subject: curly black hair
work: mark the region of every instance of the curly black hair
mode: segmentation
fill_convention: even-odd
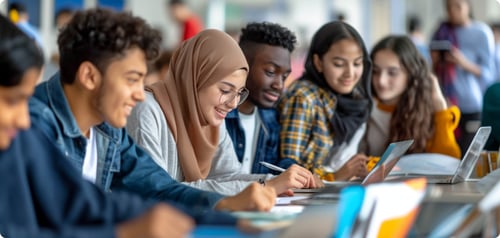
[[[111,62],[124,56],[128,50],[134,47],[140,48],[145,54],[147,61],[151,61],[158,57],[160,49],[161,37],[159,32],[154,29],[141,18],[133,16],[129,13],[121,12],[115,12],[111,10],[97,8],[83,11],[77,12],[72,19],[62,31],[58,38],[58,42],[60,54],[60,66],[61,82],[70,84],[74,82],[77,70],[83,61],[88,61],[95,65],[103,74]]]
[[[254,22],[246,25],[246,27],[242,29],[242,33],[240,37],[239,44],[241,48],[245,48],[247,44],[255,43],[260,44],[265,44],[275,46],[280,46],[287,49],[290,53],[295,49],[295,45],[297,41],[295,34],[288,29],[280,25],[275,23],[265,22]]]

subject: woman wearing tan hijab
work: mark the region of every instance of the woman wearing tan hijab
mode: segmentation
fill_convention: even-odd
[[[249,91],[244,87],[248,69],[248,64],[238,44],[226,33],[216,30],[205,30],[183,44],[173,54],[167,78],[147,88],[146,99],[136,107],[129,118],[127,128],[131,136],[147,151],[151,154],[152,158],[174,178],[195,187],[228,195],[236,194],[253,182],[258,181],[274,188],[278,194],[291,194],[291,188],[317,187],[312,173],[299,166],[293,166],[280,175],[275,177],[269,174],[240,174],[239,170],[241,165],[237,159],[232,142],[223,123],[226,115],[246,99]]]

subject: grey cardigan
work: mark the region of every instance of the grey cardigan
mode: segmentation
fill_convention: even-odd
[[[128,119],[127,126],[128,133],[136,142],[150,154],[154,161],[171,175],[175,179],[181,182],[185,180],[179,163],[176,143],[166,121],[163,112],[151,93],[146,92],[144,102],[138,104],[134,109]],[[182,182],[188,185],[201,189],[220,193],[226,195],[233,195],[239,193],[252,182],[257,181],[262,178],[267,180],[274,176],[270,174],[241,174],[240,169],[241,165],[237,158],[231,139],[225,127],[225,123],[222,123],[220,128],[219,145],[214,156],[210,171],[206,179],[190,182]]]

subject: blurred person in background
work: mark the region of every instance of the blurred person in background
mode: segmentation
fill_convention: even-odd
[[[49,79],[59,70],[59,60],[60,56],[58,51],[56,39],[52,44],[52,51],[49,60],[45,65],[44,75],[43,73],[42,81],[45,81]],[[66,24],[70,21],[74,14],[73,8],[62,8],[58,10],[55,16],[55,33],[56,37]]]
[[[407,21],[407,31],[410,38],[420,53],[424,58],[429,65],[431,61],[431,60],[429,48],[425,39],[425,37],[422,31],[422,23],[420,17],[414,15],[410,17],[409,17]]]
[[[432,37],[431,48],[431,55],[434,71],[440,82],[444,94],[448,102],[459,107],[462,114],[460,122],[456,132],[456,137],[462,151],[466,151],[475,133],[479,127],[482,107],[483,94],[487,87],[495,81],[494,54],[494,43],[493,34],[489,26],[484,23],[472,19],[471,5],[469,0],[444,0],[447,15],[447,19],[439,25],[437,30]],[[450,46],[446,49],[432,49],[432,43],[437,41],[444,42]]]
[[[160,54],[160,55],[153,63],[149,65],[148,73],[145,79],[144,84],[146,86],[151,85],[163,79],[165,79],[169,69],[169,66],[170,62],[173,52],[169,50],[163,50]]]
[[[21,3],[15,2],[17,3],[13,3],[9,4],[8,11],[9,17],[12,22],[16,24],[16,26],[20,28],[23,32],[36,41],[39,47],[43,47],[43,42],[38,29],[36,27],[29,23],[29,15],[25,5]]]
[[[177,22],[180,27],[181,35],[181,42],[188,39],[192,37],[198,33],[203,30],[204,26],[201,20],[192,10],[188,5],[185,0],[168,0],[168,9],[172,18]]]

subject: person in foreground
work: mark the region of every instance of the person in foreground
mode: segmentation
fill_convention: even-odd
[[[415,46],[410,38],[406,36],[388,36],[377,43],[370,54],[373,63],[372,84],[376,101],[372,110],[364,143],[364,153],[380,157],[389,143],[413,138],[414,142],[408,153],[441,153],[457,158],[461,157],[460,148],[454,136],[454,131],[458,125],[460,118],[460,112],[457,106],[448,106],[445,98],[442,93],[437,79],[432,73],[426,61]]]
[[[154,59],[158,55],[160,38],[158,32],[154,30],[141,19],[126,13],[118,13],[102,9],[93,9],[77,12],[59,36],[58,41],[61,57],[60,72],[49,80],[38,85],[30,102],[30,112],[33,120],[58,147],[77,170],[76,176],[82,176],[106,191],[122,189],[148,198],[178,202],[193,210],[269,210],[274,204],[276,195],[273,188],[254,183],[237,195],[230,197],[225,197],[219,194],[199,190],[179,183],[153,161],[151,157],[133,141],[124,128],[127,118],[136,104],[144,99],[144,79],[147,72],[147,61]]]
[[[292,194],[290,189],[314,186],[312,174],[300,166],[295,166],[273,178],[271,174],[244,174],[240,172],[240,164],[236,156],[231,140],[224,126],[224,117],[247,97],[249,91],[244,87],[248,71],[248,66],[244,56],[237,43],[226,33],[216,30],[205,30],[183,43],[173,55],[170,71],[166,79],[145,88],[151,93],[147,93],[145,102],[138,104],[133,111],[127,127],[129,133],[152,157],[156,162],[177,180],[198,188],[232,195],[241,191],[253,181],[269,179],[265,182],[267,187],[273,187],[277,194]]]
[[[168,204],[157,204],[146,202],[136,196],[118,192],[106,194],[99,188],[78,176],[74,176],[74,170],[60,152],[39,129],[35,123],[31,129],[28,108],[28,101],[41,74],[43,62],[43,57],[35,42],[23,33],[7,19],[0,15],[0,72],[2,76],[0,82],[0,173],[5,176],[0,181],[0,236],[21,238],[38,237],[185,237],[193,226],[193,220]]]
[[[337,21],[325,24],[314,34],[305,64],[305,71],[302,77],[291,85],[284,94],[278,106],[280,113],[281,130],[280,135],[280,163],[284,165],[297,163],[329,180],[348,180],[354,177],[364,177],[367,173],[366,165],[368,158],[362,154],[357,154],[359,144],[364,134],[371,107],[371,96],[370,85],[371,63],[363,41],[358,32],[352,27],[346,23]]]

